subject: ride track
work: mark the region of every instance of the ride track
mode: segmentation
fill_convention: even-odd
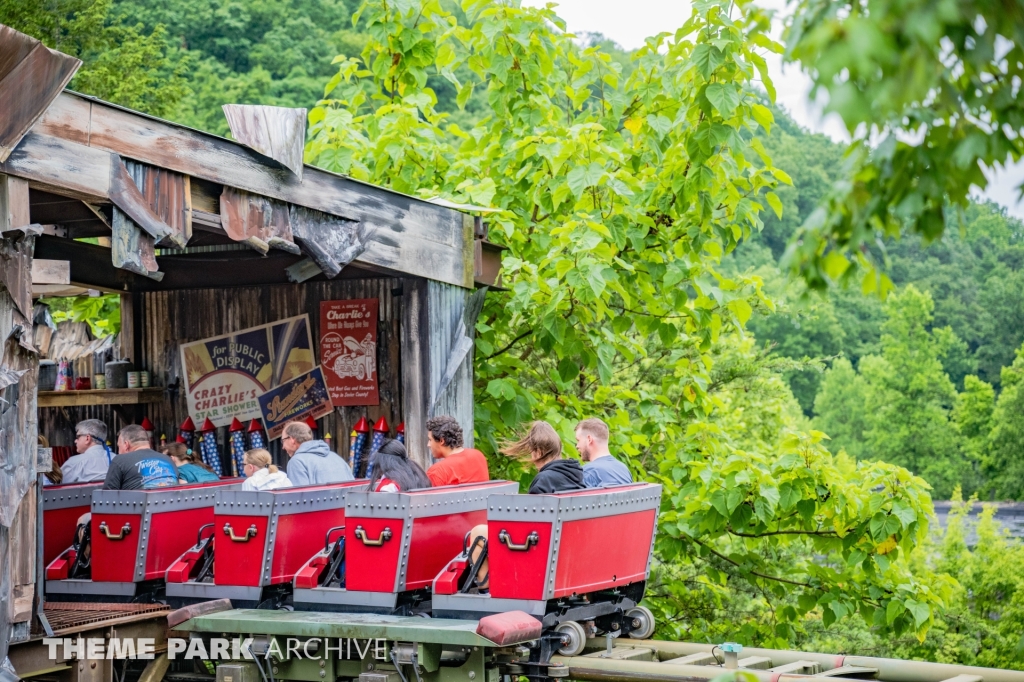
[[[707,680],[735,669],[761,682],[826,678],[896,682],[1024,682],[1024,672],[805,652],[744,649],[736,644],[691,644],[648,640],[655,628],[653,614],[640,604],[648,576],[661,491],[658,485],[636,484],[547,495],[519,495],[515,484],[497,481],[395,493],[369,493],[362,481],[260,492],[240,490],[235,479],[218,483],[148,491],[102,491],[94,484],[49,487],[44,494],[48,594],[66,603],[47,602],[52,622],[45,634],[57,638],[81,632],[105,633],[99,642],[158,633],[152,649],[160,655],[141,673],[143,682],[264,682],[357,679],[361,682],[493,682],[524,677],[534,682],[566,678],[609,682]],[[37,638],[11,655],[22,678],[70,670],[73,682],[114,680],[114,663],[92,661],[75,651],[45,661]],[[91,562],[79,562],[73,534],[57,532],[91,509]],[[469,529],[486,523],[489,591],[479,589],[481,562],[475,559]],[[150,601],[152,608],[104,602]],[[205,672],[196,673],[196,658],[207,660]]]

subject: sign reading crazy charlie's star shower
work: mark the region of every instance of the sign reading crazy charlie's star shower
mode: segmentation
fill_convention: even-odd
[[[233,417],[243,421],[262,417],[258,399],[261,395],[313,370],[316,365],[308,315],[301,315],[219,336],[183,344],[180,348],[189,413],[197,423],[208,418],[217,426],[229,425]]]

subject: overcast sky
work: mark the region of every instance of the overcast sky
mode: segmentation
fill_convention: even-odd
[[[569,30],[575,32],[599,32],[612,39],[625,48],[634,49],[642,45],[645,38],[662,31],[672,31],[682,25],[689,16],[691,4],[676,0],[560,0],[556,11],[566,21]],[[777,94],[777,102],[787,110],[798,123],[815,132],[821,132],[838,141],[848,140],[844,127],[837,116],[822,117],[821,108],[808,101],[809,81],[795,66],[784,67],[775,55],[768,55],[775,58],[769,61]],[[984,194],[1008,208],[1011,214],[1024,219],[1024,202],[1017,202],[1017,188],[1024,180],[1024,164],[1019,164],[1006,172],[995,172],[995,181]],[[784,0],[762,0],[762,5],[781,10],[786,6]],[[546,0],[526,0],[527,4],[540,5]]]

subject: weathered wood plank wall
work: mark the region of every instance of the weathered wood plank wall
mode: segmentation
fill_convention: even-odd
[[[39,409],[39,433],[45,437],[50,447],[74,447],[75,426],[80,422],[87,419],[97,419],[103,421],[109,429],[108,438],[114,444],[116,433],[130,422],[126,422],[111,406],[84,406],[80,407],[52,407]]]
[[[34,592],[37,542],[35,534],[37,466],[37,396],[38,356],[19,343],[16,322],[21,319],[15,302],[6,288],[0,285],[0,404],[0,661],[5,657],[9,643],[28,639]],[[7,233],[0,240],[5,248],[13,233]],[[0,205],[0,212],[8,209],[7,205]]]
[[[463,321],[467,303],[472,291],[438,282],[427,281],[427,299],[430,367],[429,371],[431,404],[428,410],[428,416],[450,415],[458,420],[463,429],[465,446],[473,447],[473,355],[472,348],[459,362],[457,357],[453,357],[460,335],[460,325]],[[456,368],[449,366],[452,361],[458,361],[457,370],[447,387],[441,386],[445,374]]]
[[[403,399],[405,416],[406,446],[410,458],[427,469],[432,461],[425,440],[425,423],[430,405],[429,356],[429,321],[427,305],[427,280],[409,279],[404,282],[401,326],[401,344],[403,367],[402,375]]]
[[[384,415],[393,430],[402,419],[401,355],[400,328],[403,280],[393,278],[370,278],[267,286],[143,293],[138,295],[134,312],[135,332],[138,339],[137,366],[151,371],[154,385],[181,387],[164,403],[147,406],[146,412],[159,434],[164,432],[172,441],[187,412],[179,349],[180,344],[227,333],[308,312],[314,345],[319,344],[319,302],[326,300],[379,298],[378,345],[378,372],[380,387],[380,404],[376,406],[342,407],[319,421],[320,434],[332,434],[332,448],[347,457],[350,430],[362,415],[373,421]],[[227,430],[221,429],[221,443],[225,442]],[[272,452],[278,454],[279,442],[274,442]]]

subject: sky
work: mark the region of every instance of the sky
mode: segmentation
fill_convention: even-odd
[[[642,45],[646,37],[664,31],[671,31],[683,24],[690,14],[690,3],[678,0],[598,0],[557,0],[556,11],[566,22],[570,32],[598,32],[613,40],[626,49],[634,49]],[[787,110],[796,121],[809,130],[825,134],[840,143],[849,139],[841,120],[835,115],[822,116],[822,106],[809,101],[810,81],[796,66],[784,66],[777,55],[768,55],[769,66],[777,93],[777,103]],[[1006,170],[997,170],[989,174],[993,181],[983,195],[1007,208],[1011,214],[1024,219],[1024,203],[1017,200],[1017,189],[1024,181],[1024,162]],[[781,11],[785,8],[785,0],[762,0],[761,5]],[[525,0],[524,4],[543,5],[547,0]]]

